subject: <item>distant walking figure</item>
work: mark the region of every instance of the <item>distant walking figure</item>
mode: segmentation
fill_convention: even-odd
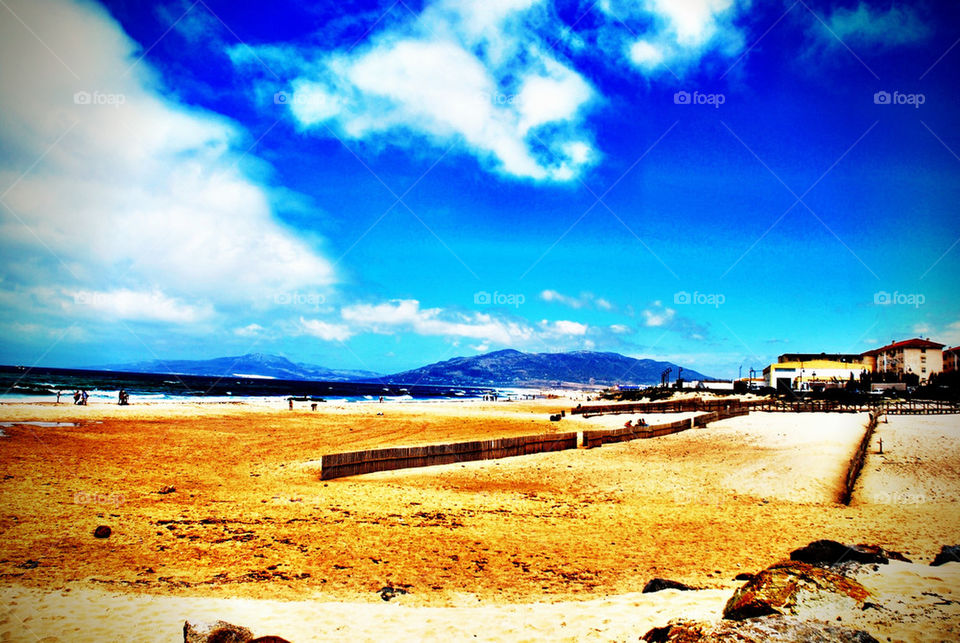
[[[57,392],[56,403],[58,404],[60,403],[61,393],[62,393],[59,389]]]
[[[75,406],[80,404],[80,399],[81,395],[79,390],[76,390],[73,395],[74,402]]]
[[[87,405],[87,401],[89,396],[86,390],[82,390],[81,395],[81,405]]]
[[[118,405],[129,405],[129,394],[124,390],[126,389],[121,388],[118,395]]]

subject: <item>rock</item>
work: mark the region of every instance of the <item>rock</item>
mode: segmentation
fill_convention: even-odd
[[[683,591],[695,590],[696,588],[674,581],[668,579],[658,578],[654,578],[647,583],[642,590],[642,593],[649,593],[661,591],[667,589],[673,589]]]
[[[290,643],[289,641],[280,637],[276,636],[263,636],[252,640],[248,643]]]
[[[939,566],[951,562],[960,562],[960,545],[948,546],[944,545],[931,563],[931,566]]]
[[[23,569],[33,569],[39,566],[40,564],[38,561],[29,559],[24,562],[17,565],[18,568]]]
[[[740,573],[735,576],[734,580],[741,581],[750,581],[755,578],[755,574],[745,573]]]
[[[219,620],[211,623],[207,622],[192,623],[186,620],[183,627],[184,643],[248,643],[254,639],[253,633],[247,628],[231,624],[224,621]]]
[[[96,528],[93,534],[95,538],[102,539],[109,538],[112,532],[111,528],[108,526],[102,525],[97,527]]]
[[[785,561],[774,565],[758,573],[753,580],[749,581],[737,590],[727,603],[723,613],[725,619],[739,620],[774,614],[797,614],[799,610],[811,609],[836,608],[837,613],[847,612],[855,608],[859,609],[869,596],[869,592],[859,583],[831,570],[796,561]]]
[[[378,591],[383,601],[389,601],[393,598],[399,595],[402,595],[410,593],[406,589],[399,587],[385,586]]]
[[[162,495],[170,494],[175,492],[176,491],[175,487],[171,486],[164,486],[159,490],[155,493]]]
[[[663,627],[653,628],[643,636],[641,640],[653,643],[697,643],[701,642],[732,643],[763,643],[769,641],[789,643],[811,643],[825,641],[844,643],[877,643],[877,640],[865,631],[831,625],[815,621],[808,621],[779,615],[763,617],[746,621],[722,621],[717,624],[694,622],[676,622]]]
[[[790,559],[821,567],[835,567],[844,563],[853,562],[864,564],[887,564],[891,559],[907,562],[911,562],[900,553],[886,550],[880,547],[872,545],[847,545],[831,540],[817,540],[806,546],[795,550],[790,555]]]

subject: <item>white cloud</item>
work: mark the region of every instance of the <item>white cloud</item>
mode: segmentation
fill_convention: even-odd
[[[643,0],[639,2],[631,0],[603,0],[598,6],[610,17],[605,28],[608,34],[618,34],[627,57],[641,72],[648,75],[664,72],[682,73],[687,67],[696,64],[707,52],[716,52],[729,57],[738,54],[744,46],[743,33],[733,22],[751,2],[747,0]],[[609,36],[614,43],[618,41],[617,36]]]
[[[544,341],[562,341],[587,335],[591,329],[585,324],[568,320],[543,320],[535,325],[523,320],[497,314],[455,311],[441,308],[421,308],[419,301],[408,299],[348,305],[340,309],[340,321],[300,319],[302,331],[325,340],[336,339],[342,341],[362,333],[391,334],[410,332],[421,336],[444,337],[452,340],[471,339],[477,342],[470,347],[484,353],[492,345],[517,347],[526,346],[542,346]]]
[[[567,295],[551,289],[545,289],[540,294],[540,300],[550,303],[556,303],[576,309],[594,307],[606,311],[610,311],[614,309],[614,305],[606,299],[596,296],[592,293],[588,292],[583,292],[576,296]]]
[[[256,337],[262,334],[265,329],[260,324],[252,323],[246,326],[237,328],[234,330],[234,334],[241,337]]]
[[[188,305],[157,290],[149,292],[123,289],[108,291],[93,291],[83,290],[66,293],[66,308],[73,314],[82,314],[86,312],[111,319],[147,321],[161,321],[181,324],[196,322],[211,317],[213,310],[209,303],[197,305]]]
[[[936,327],[926,323],[917,323],[912,329],[915,336],[929,337],[933,341],[945,344],[948,348],[960,345],[960,319],[941,327],[936,325]],[[870,344],[876,345],[875,340]]]
[[[614,324],[609,326],[610,331],[615,334],[628,334],[632,332],[632,330],[629,326],[621,324]]]
[[[517,177],[556,181],[569,181],[598,158],[579,122],[583,111],[594,97],[594,91],[584,78],[537,47],[537,33],[530,25],[534,14],[541,15],[543,2],[499,0],[495,2],[435,0],[411,22],[380,31],[363,44],[350,51],[315,52],[313,60],[304,63],[302,52],[276,47],[264,48],[260,55],[281,57],[281,67],[300,67],[291,82],[290,113],[302,128],[320,136],[336,135],[347,139],[374,139],[387,142],[406,142],[410,133],[426,138],[442,149],[457,145],[501,173]],[[238,47],[231,53],[238,64],[249,62],[250,56]]]
[[[664,59],[664,53],[660,47],[646,40],[642,39],[633,43],[630,48],[630,59],[638,66],[648,69],[653,69],[660,65]]]
[[[663,307],[660,302],[654,302],[653,307],[641,311],[645,321],[645,325],[649,327],[660,327],[666,325],[674,319],[675,315],[675,310]]]
[[[552,322],[544,320],[539,323],[541,328],[551,334],[580,336],[587,334],[588,326],[582,323],[565,320],[560,320]]]
[[[13,284],[54,283],[105,297],[104,314],[185,323],[207,317],[216,305],[269,300],[269,294],[306,286],[323,288],[334,280],[331,264],[297,234],[283,226],[273,214],[267,189],[236,167],[249,143],[235,123],[209,112],[178,104],[160,93],[161,82],[144,60],[135,65],[140,49],[104,10],[93,3],[10,1],[10,8],[57,52],[55,56],[15,19],[0,20],[0,59],[30,63],[0,65],[0,150],[0,188],[7,190],[0,208],[0,265]]]
[[[341,317],[355,329],[361,329],[379,333],[392,333],[398,330],[412,331],[418,335],[468,338],[505,345],[512,345],[529,340],[534,333],[527,324],[480,313],[463,313],[446,311],[439,308],[421,309],[418,300],[395,300],[379,304],[360,304],[344,307],[341,311]]]
[[[354,334],[347,325],[327,322],[320,320],[308,320],[301,317],[300,321],[303,332],[326,341],[335,341],[344,342]]]

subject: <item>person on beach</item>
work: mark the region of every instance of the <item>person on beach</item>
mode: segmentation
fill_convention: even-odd
[[[87,405],[88,398],[89,396],[86,390],[82,390],[81,393],[81,405]]]
[[[81,395],[79,390],[75,390],[73,396],[75,406],[80,404],[80,399]]]
[[[58,404],[60,403],[61,393],[62,393],[59,389],[57,392],[56,400],[56,404]]]
[[[121,388],[118,395],[118,405],[129,405],[129,396],[125,389]]]

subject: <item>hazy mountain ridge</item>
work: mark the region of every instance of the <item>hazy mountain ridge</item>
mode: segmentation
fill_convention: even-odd
[[[167,373],[185,375],[224,376],[251,376],[290,380],[314,380],[333,381],[376,380],[381,378],[380,374],[371,371],[343,369],[331,369],[320,366],[302,363],[294,363],[285,357],[258,353],[252,353],[240,356],[215,358],[206,360],[156,360],[100,367],[104,370],[146,373]]]
[[[611,352],[578,351],[566,353],[526,353],[508,349],[470,357],[459,357],[388,376],[387,380],[398,383],[496,385],[538,385],[568,383],[607,385],[620,384],[654,384],[660,382],[661,373],[668,368],[672,369],[671,378],[676,379],[679,367],[674,363],[647,359],[637,359]],[[713,379],[698,372],[684,368],[683,378],[689,380]]]
[[[257,353],[234,357],[224,357],[205,360],[156,360],[103,367],[103,370],[148,373],[166,373],[186,375],[267,377],[290,380],[356,381],[379,381],[402,384],[543,386],[561,383],[606,385],[621,384],[659,384],[661,373],[671,367],[671,380],[677,377],[679,367],[671,362],[633,358],[610,352],[579,351],[564,353],[527,353],[510,349],[480,355],[460,357],[389,375],[360,370],[332,369],[310,364],[295,363],[284,357]],[[700,373],[686,368],[682,371],[685,380],[712,379]]]

